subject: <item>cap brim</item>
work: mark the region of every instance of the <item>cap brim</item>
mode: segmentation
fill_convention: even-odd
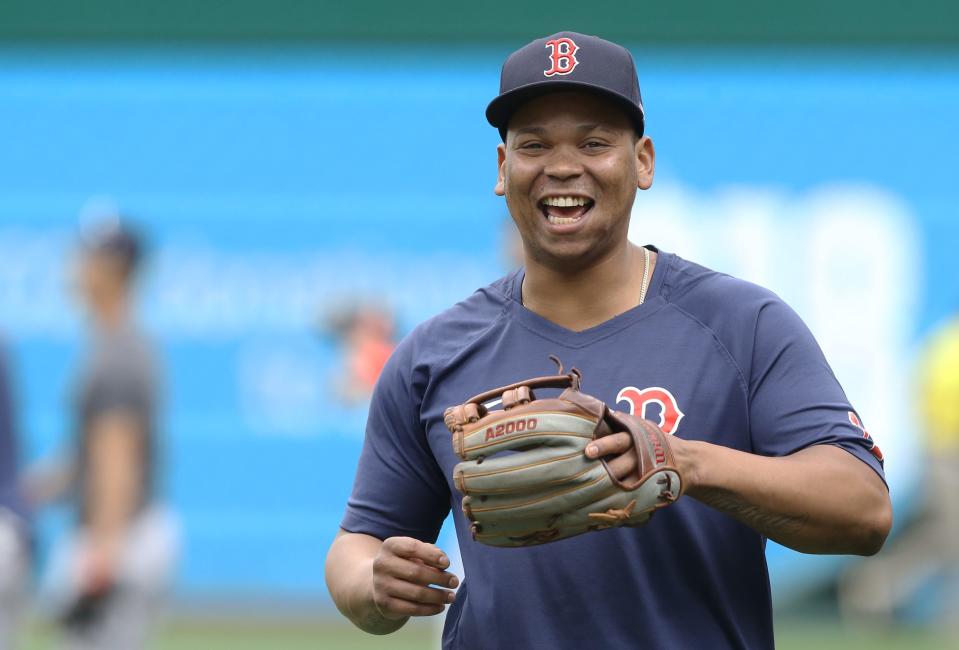
[[[491,125],[499,129],[504,141],[508,124],[514,112],[523,104],[539,96],[556,92],[573,90],[592,93],[611,99],[621,106],[633,122],[640,136],[644,131],[644,113],[632,100],[616,92],[588,83],[569,80],[543,80],[545,81],[525,85],[498,96],[486,108],[486,118]]]

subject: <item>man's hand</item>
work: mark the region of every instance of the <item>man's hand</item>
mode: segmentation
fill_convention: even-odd
[[[848,553],[871,555],[878,551],[890,529],[892,516],[888,493],[880,477],[864,463],[843,449],[832,445],[816,445],[782,457],[766,457],[734,450],[703,442],[671,437],[670,444],[678,467],[686,481],[688,495],[733,517],[782,545],[805,553]],[[596,439],[585,450],[587,458],[605,458],[612,473],[622,480],[635,472],[635,454],[628,453],[632,443],[630,436],[620,433]]]
[[[455,598],[455,593],[439,587],[457,588],[459,578],[445,570],[449,567],[449,560],[443,552],[434,545],[407,537],[391,537],[384,541],[373,561],[372,598],[375,607],[384,618],[393,620],[416,616],[429,616],[441,613]]]
[[[114,583],[119,559],[119,544],[112,540],[105,540],[89,544],[82,552],[78,560],[80,564],[80,584],[81,592],[86,595],[99,596],[110,590]]]
[[[605,458],[611,474],[621,481],[625,480],[636,475],[638,466],[636,454],[631,452],[633,445],[632,437],[627,433],[621,432],[600,438],[590,443],[587,447],[585,453],[588,458],[593,460],[601,458]]]
[[[119,548],[117,542],[106,540],[89,541],[79,549],[75,559],[78,583],[70,601],[66,603],[60,614],[61,624],[77,632],[81,632],[101,619],[108,601],[112,596],[116,580],[117,565],[119,561]]]
[[[428,616],[440,613],[454,598],[454,594],[446,589],[457,588],[460,579],[447,571],[449,561],[445,554],[435,545],[407,537],[389,537],[385,541],[369,535],[340,530],[329,551],[326,562],[326,580],[331,595],[338,609],[358,627],[372,634],[388,634],[402,627],[411,616]]]

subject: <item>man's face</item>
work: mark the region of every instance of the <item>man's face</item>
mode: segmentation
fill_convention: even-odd
[[[76,284],[80,297],[89,308],[96,310],[108,303],[117,295],[125,291],[126,287],[126,274],[122,262],[111,255],[99,253],[85,252],[81,254],[76,271]]]
[[[495,191],[506,198],[509,210],[519,229],[527,257],[547,266],[571,270],[586,267],[605,256],[626,240],[630,213],[637,188],[647,189],[653,183],[654,151],[649,138],[637,138],[631,120],[614,102],[590,93],[562,92],[544,95],[521,106],[510,120],[506,143],[498,147],[499,176]]]

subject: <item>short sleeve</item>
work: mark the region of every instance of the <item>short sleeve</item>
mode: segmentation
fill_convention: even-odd
[[[796,313],[779,299],[772,299],[762,304],[756,322],[751,372],[748,378],[750,429],[754,451],[763,455],[783,456],[816,444],[832,444],[841,447],[873,468],[884,479],[882,455],[867,433],[857,412],[853,409],[812,334]]]
[[[152,387],[149,377],[137,368],[116,363],[94,377],[90,390],[86,406],[86,414],[89,419],[93,419],[105,413],[115,411],[124,411],[148,420],[152,409]]]
[[[382,539],[393,536],[409,536],[431,543],[435,541],[450,507],[449,488],[430,449],[418,415],[421,401],[412,379],[411,343],[408,339],[400,345],[387,363],[376,384],[371,402],[363,447],[358,464],[353,488],[341,526],[345,531],[366,534]]]

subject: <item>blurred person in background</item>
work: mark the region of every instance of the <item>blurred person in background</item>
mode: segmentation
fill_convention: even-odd
[[[25,585],[29,559],[28,548],[28,532],[25,506],[18,489],[17,462],[18,458],[13,399],[10,376],[4,347],[0,342],[0,650],[15,647],[20,618],[23,608]]]
[[[178,534],[172,515],[158,504],[155,481],[157,465],[157,420],[159,381],[152,346],[137,325],[134,314],[134,288],[143,253],[141,238],[118,217],[99,222],[83,233],[76,279],[79,297],[88,315],[91,335],[87,353],[77,375],[72,403],[74,436],[72,457],[61,472],[48,474],[45,480],[34,477],[31,492],[38,503],[65,494],[76,506],[76,528],[56,543],[44,581],[42,594],[63,625],[65,647],[73,649],[111,649],[134,650],[144,646],[175,563]]]
[[[920,596],[928,607],[930,595],[940,595],[936,618],[959,630],[959,315],[928,337],[920,360],[918,378],[921,425],[926,435],[924,483],[914,520],[893,540],[887,551],[856,566],[845,575],[840,586],[840,600],[843,613],[848,620],[863,620],[887,624],[895,621],[897,615]]]
[[[395,319],[393,313],[379,302],[352,302],[332,310],[322,329],[333,337],[342,348],[344,356],[343,369],[337,376],[334,392],[347,407],[363,402],[369,398],[383,368],[396,346],[395,333]]]

